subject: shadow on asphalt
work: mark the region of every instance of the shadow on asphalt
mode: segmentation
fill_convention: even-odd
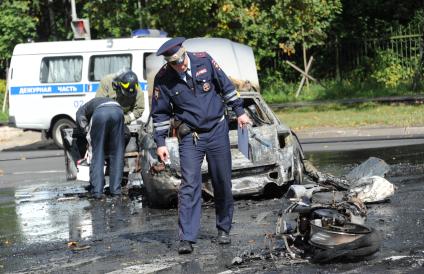
[[[59,149],[54,143],[52,140],[43,140],[30,144],[19,146],[12,147],[1,150],[2,151],[7,152],[20,151],[24,151],[43,150],[55,150]]]

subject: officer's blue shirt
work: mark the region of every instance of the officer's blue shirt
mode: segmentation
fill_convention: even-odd
[[[152,99],[152,114],[154,129],[154,138],[158,147],[165,145],[165,138],[167,137],[170,126],[170,118],[174,116],[178,120],[185,122],[192,130],[207,131],[213,128],[217,123],[221,121],[224,114],[224,102],[235,111],[237,116],[244,114],[243,103],[234,86],[226,75],[211,56],[204,52],[199,52],[195,53],[187,52],[190,62],[190,72],[193,79],[194,87],[192,90],[183,77],[171,67],[165,64],[157,74],[154,81],[154,87]]]

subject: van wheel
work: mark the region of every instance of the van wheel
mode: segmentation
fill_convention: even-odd
[[[54,142],[61,150],[63,147],[63,142],[61,134],[61,130],[67,128],[75,128],[76,126],[76,124],[71,120],[66,118],[62,118],[58,120],[57,120],[54,125],[51,133]]]

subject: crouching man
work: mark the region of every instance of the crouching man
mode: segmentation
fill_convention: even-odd
[[[103,198],[103,191],[105,182],[104,175],[105,154],[109,155],[109,178],[110,192],[112,196],[121,196],[121,183],[124,165],[125,142],[124,131],[124,113],[120,104],[113,99],[102,97],[96,97],[86,103],[79,108],[76,115],[77,126],[85,131],[88,143],[91,150],[90,170],[90,177],[91,193],[94,198],[99,199]]]

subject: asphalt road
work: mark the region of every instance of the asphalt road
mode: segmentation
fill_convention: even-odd
[[[5,151],[0,152],[0,170],[3,174],[0,178],[0,188],[26,185],[31,184],[65,181],[65,168],[63,150],[54,149],[49,143],[45,146],[39,146],[35,149],[30,147],[24,147],[10,148]],[[396,147],[412,145],[424,144],[424,136],[411,137],[403,138],[399,136],[389,137],[372,136],[368,137],[349,137],[327,138],[309,138],[301,139],[302,146],[305,152],[331,151],[360,150],[373,148]]]
[[[387,203],[369,205],[367,224],[379,231],[383,238],[380,251],[363,262],[339,262],[323,265],[315,265],[305,262],[290,260],[284,257],[272,258],[265,256],[276,243],[272,237],[278,212],[282,207],[282,199],[249,199],[236,201],[232,246],[224,247],[215,244],[214,207],[207,203],[203,207],[202,230],[193,254],[186,256],[176,254],[177,238],[177,213],[175,209],[163,210],[145,208],[138,200],[119,202],[108,200],[99,203],[78,197],[77,193],[83,192],[84,184],[64,181],[64,164],[61,150],[9,151],[0,153],[0,168],[3,172],[0,187],[0,272],[107,273],[143,273],[147,272],[174,273],[251,273],[276,272],[303,273],[400,273],[409,272],[422,273],[424,262],[424,204],[422,183],[424,179],[424,147],[420,141],[418,145],[405,145],[405,140],[396,140],[391,147],[358,149],[358,140],[350,142],[304,144],[306,157],[322,171],[338,175],[343,175],[370,156],[378,157],[386,161],[392,169],[387,178],[398,187],[394,197]],[[232,260],[237,257],[247,258],[239,265],[231,265]],[[326,151],[336,146],[345,149],[341,150]],[[373,146],[373,142],[368,140],[364,145]],[[77,248],[68,248],[73,242]]]

